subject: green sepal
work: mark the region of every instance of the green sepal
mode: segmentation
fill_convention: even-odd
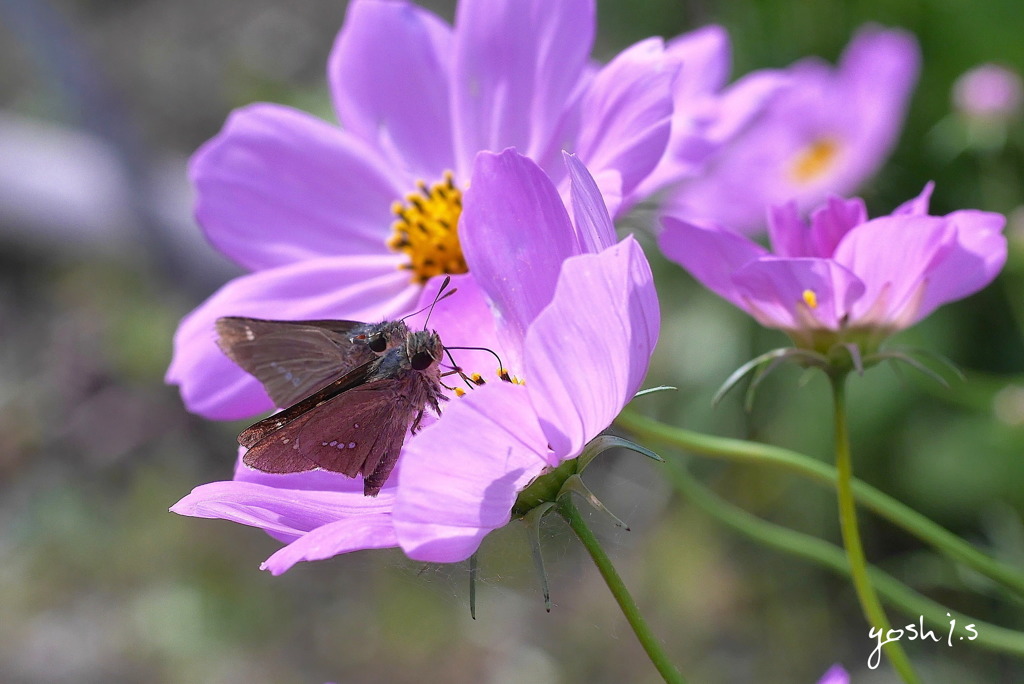
[[[633,399],[650,394],[663,391],[678,391],[678,388],[673,386],[658,386],[650,388],[641,390],[635,393]]]
[[[559,492],[566,479],[577,472],[577,459],[570,459],[562,463],[557,467],[537,477],[520,492],[512,509],[511,513],[514,518],[522,518],[536,508],[545,504],[555,502]]]
[[[476,585],[478,578],[478,561],[477,552],[474,552],[469,559],[469,577],[470,581],[469,590],[469,598],[471,618],[474,620],[476,619]]]
[[[829,358],[815,351],[793,347],[785,347],[772,350],[760,355],[745,363],[730,375],[713,397],[712,404],[717,405],[724,396],[744,377],[751,372],[756,372],[744,403],[749,408],[753,400],[753,393],[763,380],[769,374],[785,361],[793,360],[805,366],[828,368],[829,364]]]
[[[585,484],[579,475],[572,475],[567,479],[558,495],[559,500],[563,497],[575,494],[581,497],[595,509],[604,513],[611,517],[616,525],[630,532],[628,525],[610,511],[589,489]]]
[[[898,348],[880,351],[869,357],[870,362],[875,363],[885,360],[891,361],[894,369],[898,370],[897,362],[902,362],[914,368],[946,388],[950,388],[949,382],[939,373],[922,362],[918,357],[924,357],[936,362],[951,372],[961,381],[967,380],[962,371],[952,361],[945,357],[929,350],[915,348],[907,349]]]
[[[527,536],[530,544],[532,557],[540,579],[546,612],[551,612],[551,603],[549,585],[544,564],[540,541],[540,524],[543,517],[555,507],[555,502],[546,502],[532,509],[521,519],[525,526]]]
[[[555,502],[566,481],[572,476],[583,472],[596,456],[612,448],[619,447],[625,448],[660,462],[665,460],[652,451],[623,437],[602,433],[589,442],[578,457],[565,461],[555,468],[539,476],[520,492],[512,509],[512,517],[521,518],[537,507],[548,502]]]
[[[577,460],[579,464],[575,472],[582,473],[596,456],[612,448],[619,447],[625,448],[645,456],[659,462],[664,462],[663,458],[645,447],[619,436],[608,434],[600,434],[586,445]]]

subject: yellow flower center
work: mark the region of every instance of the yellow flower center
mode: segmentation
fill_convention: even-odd
[[[791,176],[797,183],[804,184],[817,180],[829,171],[838,157],[839,147],[838,141],[830,138],[820,138],[807,147],[798,154],[791,168]]]
[[[803,300],[811,310],[817,308],[818,303],[816,294],[813,290],[807,289],[803,291],[802,296]]]
[[[451,172],[445,172],[443,180],[429,187],[422,181],[417,182],[417,191],[407,195],[404,202],[395,202],[392,209],[397,218],[393,226],[394,232],[387,244],[391,249],[409,254],[409,261],[399,267],[413,272],[413,282],[422,284],[435,275],[467,273],[468,269],[458,239],[457,227],[462,208],[462,192],[455,186]]]

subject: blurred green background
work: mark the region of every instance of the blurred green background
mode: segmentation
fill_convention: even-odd
[[[197,484],[230,477],[238,424],[217,424],[189,415],[163,379],[177,320],[237,271],[205,245],[191,219],[185,164],[189,153],[218,130],[230,109],[259,99],[283,102],[321,113],[329,111],[322,66],[346,10],[342,0],[181,0],[0,0],[0,527],[0,682],[304,683],[315,682],[655,682],[657,677],[590,563],[559,522],[546,523],[544,545],[555,609],[545,613],[523,533],[514,524],[484,541],[476,621],[468,616],[468,567],[418,566],[396,551],[363,552],[300,566],[275,579],[257,567],[279,545],[263,533],[222,521],[179,518],[166,509]],[[850,383],[855,467],[862,477],[1003,560],[1024,569],[1024,276],[1021,124],[1012,123],[1005,143],[972,147],[950,108],[949,88],[960,73],[987,60],[1024,70],[1024,6],[1016,0],[752,1],[599,1],[599,58],[653,33],[668,36],[715,21],[728,27],[734,46],[734,75],[816,54],[833,61],[857,26],[868,20],[908,28],[921,42],[925,66],[899,147],[884,170],[863,191],[872,213],[885,213],[936,179],[935,214],[972,206],[1010,214],[1011,258],[1004,274],[986,291],[942,310],[897,341],[942,353],[964,368],[968,380],[945,389],[922,376],[879,368]],[[865,669],[872,643],[848,582],[828,572],[739,537],[674,493],[661,468],[632,454],[605,458],[587,472],[592,487],[633,531],[616,530],[600,514],[590,516],[656,633],[692,682],[814,682],[834,662],[844,663],[858,683],[893,681],[885,672]],[[710,397],[732,370],[751,357],[785,342],[781,335],[762,330],[649,249],[664,304],[663,336],[648,384],[675,384],[681,391],[640,400],[639,410],[687,428],[785,445],[830,461],[831,420],[824,380],[784,368],[767,382],[747,415],[738,392],[712,410]],[[890,525],[863,514],[868,557],[909,585],[972,616],[1024,630],[1023,604],[942,559]],[[795,477],[759,468],[691,459],[691,469],[723,496],[760,516],[837,541],[834,496]],[[1024,682],[1024,662],[965,644],[904,644],[928,682]],[[453,2],[424,3],[450,19]],[[628,224],[645,234],[643,213]],[[895,625],[917,618],[891,611]]]

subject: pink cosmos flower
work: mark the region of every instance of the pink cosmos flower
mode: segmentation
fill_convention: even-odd
[[[748,234],[763,227],[766,207],[795,199],[802,213],[823,201],[828,194],[848,195],[878,170],[897,140],[910,95],[917,78],[920,56],[914,39],[903,31],[867,26],[855,34],[835,69],[818,59],[802,59],[784,72],[790,82],[776,93],[749,126],[708,162],[706,172],[672,190],[663,206],[665,213],[693,220],[718,223]]]
[[[977,66],[961,75],[953,85],[952,94],[953,104],[959,112],[968,117],[982,119],[1004,120],[1011,118],[1019,113],[1024,99],[1024,87],[1018,74],[1002,66],[990,63]]]
[[[872,353],[885,337],[926,317],[939,306],[979,291],[995,277],[1006,260],[1007,244],[1001,232],[1005,222],[1003,215],[975,210],[961,210],[941,217],[927,215],[932,184],[928,184],[921,195],[897,208],[891,215],[868,220],[864,203],[858,198],[846,200],[832,197],[805,222],[799,216],[796,201],[772,209],[768,218],[772,252],[740,235],[717,226],[706,226],[666,217],[659,243],[665,255],[688,269],[705,286],[756,318],[763,325],[784,330],[797,346],[826,353],[837,343],[858,345],[862,354]]]
[[[462,245],[473,275],[454,276],[459,292],[436,307],[429,322],[447,345],[486,345],[498,350],[506,367],[525,384],[492,381],[446,403],[441,417],[407,440],[395,472],[376,498],[363,497],[361,480],[323,471],[284,475],[264,474],[237,463],[234,480],[201,485],[171,509],[183,515],[222,518],[263,529],[287,544],[262,565],[276,575],[300,561],[322,559],[353,550],[399,546],[414,560],[455,562],[471,556],[487,533],[508,523],[518,493],[544,471],[580,454],[584,446],[609,424],[640,387],[659,332],[658,305],[649,266],[638,244],[630,237],[616,244],[612,224],[594,180],[576,159],[568,155],[572,221],[554,185],[536,164],[510,150],[499,155],[481,153],[476,162],[462,217]],[[479,352],[455,351],[457,362],[468,370],[493,367],[495,359]],[[430,302],[435,287],[427,286],[420,301]]]
[[[328,81],[341,128],[289,107],[259,103],[234,112],[221,132],[196,153],[189,169],[198,194],[196,215],[212,245],[253,273],[231,281],[180,323],[167,381],[178,385],[188,409],[217,419],[237,419],[273,408],[259,384],[224,357],[213,341],[214,320],[223,315],[287,319],[340,318],[369,321],[398,317],[412,310],[431,276],[467,272],[460,201],[477,151],[515,147],[538,163],[565,192],[569,182],[559,152],[566,148],[586,163],[613,209],[630,196],[661,158],[669,133],[672,104],[671,87],[678,65],[664,53],[661,39],[642,40],[599,69],[587,63],[595,30],[595,0],[462,0],[453,28],[423,8],[402,1],[354,0],[328,62]]]
[[[831,667],[823,676],[819,681],[818,684],[849,684],[850,679],[849,675],[843,667],[837,664]]]

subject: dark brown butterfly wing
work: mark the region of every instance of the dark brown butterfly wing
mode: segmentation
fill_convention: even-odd
[[[274,432],[281,429],[334,398],[341,393],[365,383],[373,362],[369,361],[353,369],[297,403],[281,411],[255,423],[241,432],[238,437],[238,442],[242,447],[250,448]],[[270,472],[289,472],[287,471],[266,471]]]
[[[317,467],[351,477],[362,474],[364,478],[364,494],[372,496],[377,494],[393,468],[401,451],[408,429],[419,409],[410,403],[402,391],[402,378],[388,378],[355,386],[283,420],[283,424],[268,431],[260,431],[263,437],[253,443],[242,460],[249,466],[265,472],[284,473],[306,471]],[[266,423],[283,415],[286,411],[260,422]],[[240,435],[240,444],[243,438],[260,423]]]
[[[222,317],[217,320],[218,345],[230,359],[261,382],[275,405],[279,407],[289,406],[327,385],[353,368],[375,358],[375,354],[362,344],[353,344],[351,336],[368,325],[359,322],[324,320],[296,321],[282,321],[237,317]]]

